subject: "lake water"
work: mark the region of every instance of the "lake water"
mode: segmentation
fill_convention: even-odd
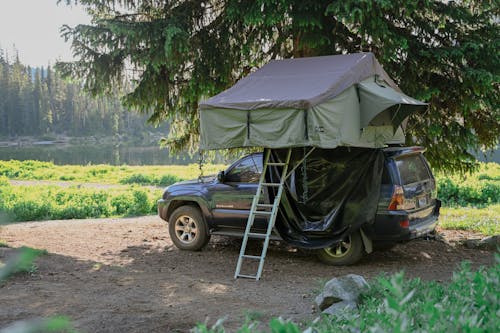
[[[59,165],[69,164],[78,165],[96,164],[129,165],[168,165],[172,164],[185,165],[192,163],[197,163],[197,156],[191,157],[187,153],[171,155],[167,149],[160,149],[157,145],[145,146],[133,146],[106,144],[68,145],[47,144],[45,145],[40,145],[0,147],[0,160],[32,160],[49,161]]]

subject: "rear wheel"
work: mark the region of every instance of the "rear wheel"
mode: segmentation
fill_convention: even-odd
[[[196,251],[202,249],[208,242],[210,238],[207,225],[203,218],[199,209],[193,206],[181,206],[173,212],[169,219],[169,231],[170,237],[175,246],[182,250],[187,250]]]
[[[345,265],[350,265],[354,264],[359,261],[362,257],[364,253],[363,244],[361,236],[358,231],[346,237],[340,242],[328,248],[317,250],[316,254],[319,259],[324,263],[330,265],[338,266]]]

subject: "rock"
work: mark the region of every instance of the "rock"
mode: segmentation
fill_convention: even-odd
[[[466,239],[464,243],[465,247],[472,249],[477,248],[481,240],[479,239]]]
[[[334,304],[322,311],[323,314],[327,314],[332,315],[341,312],[353,310],[357,310],[357,306],[355,302],[349,301],[341,301],[343,302],[336,303]]]
[[[484,249],[496,250],[498,246],[499,248],[500,246],[500,235],[494,235],[496,236],[491,236],[484,238],[478,242],[477,247]]]
[[[333,279],[327,282],[321,294],[316,297],[315,302],[318,308],[322,311],[330,307],[335,303],[338,303],[344,301],[350,302],[356,304],[360,294],[362,292],[368,288],[368,284],[365,279],[361,276],[353,274],[348,275]]]

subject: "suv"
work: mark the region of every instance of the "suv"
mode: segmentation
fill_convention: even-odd
[[[383,149],[385,159],[377,211],[371,223],[363,225],[360,230],[353,233],[338,243],[328,248],[316,250],[317,255],[322,262],[333,265],[347,265],[355,263],[366,253],[372,252],[373,248],[389,248],[399,242],[420,237],[433,231],[437,223],[441,203],[436,197],[436,184],[430,168],[423,155],[424,149],[420,147],[392,147]],[[179,182],[166,188],[162,198],[158,202],[158,212],[160,217],[169,223],[169,233],[174,244],[181,250],[199,250],[207,244],[212,234],[226,235],[241,237],[244,233],[253,197],[256,192],[262,168],[262,153],[254,153],[241,158],[216,176],[207,177],[202,180],[196,180]],[[256,218],[253,227],[257,233],[267,228],[267,218]],[[278,235],[274,235],[274,239],[280,239]]]

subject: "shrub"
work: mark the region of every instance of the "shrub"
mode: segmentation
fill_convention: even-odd
[[[15,202],[11,209],[11,214],[15,215],[15,220],[20,221],[25,221],[42,220],[51,218],[53,209],[50,204],[39,201],[31,200],[27,200],[25,201],[21,201]]]
[[[443,202],[444,206],[462,206],[460,207],[472,206],[483,207],[488,205],[500,203],[500,164],[496,163],[480,163],[480,170],[476,173],[464,175],[458,175],[438,174],[436,175],[438,191],[438,196]]]
[[[128,212],[126,213],[129,215],[145,215],[151,212],[151,207],[150,202],[149,202],[147,193],[141,190],[134,190],[132,194],[133,198],[133,203]]]
[[[133,174],[127,177],[126,177],[121,180],[120,181],[121,184],[132,184],[149,185],[153,185],[155,182],[154,177],[148,175],[140,174]]]
[[[173,175],[167,174],[161,177],[157,183],[157,185],[162,186],[168,186],[173,184],[182,180],[178,177]]]
[[[140,189],[131,187],[117,189],[112,191],[97,189],[70,187],[71,188],[49,185],[33,186],[27,187],[26,186],[0,186],[0,215],[1,221],[25,221],[53,219],[93,218],[126,215],[143,215],[155,212],[156,201],[161,195],[160,190]]]

